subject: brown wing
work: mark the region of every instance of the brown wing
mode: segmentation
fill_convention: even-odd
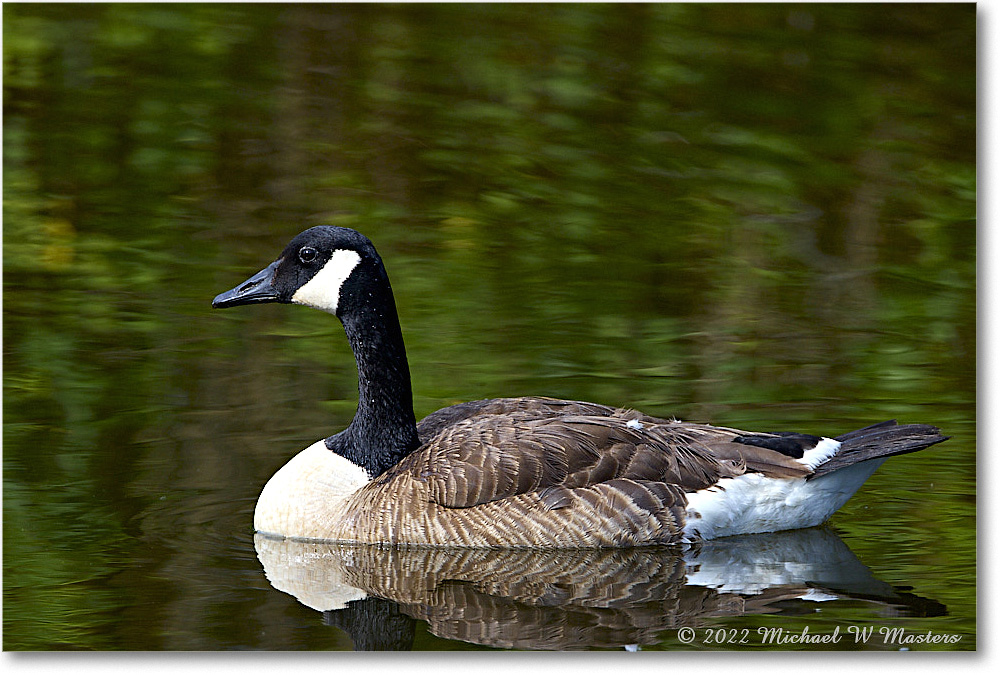
[[[735,439],[751,435],[758,437],[773,437],[777,434],[759,433],[749,434],[748,432],[736,429],[691,423],[670,422],[648,418],[654,422],[676,428],[690,443],[702,449],[717,460],[729,467],[733,475],[749,472],[761,473],[769,477],[780,478],[804,477],[812,473],[810,469],[789,456],[767,448],[736,442]]]
[[[422,421],[423,433],[434,432],[421,448],[380,479],[389,480],[404,472],[426,483],[432,502],[451,508],[464,508],[550,488],[574,489],[588,487],[618,479],[668,484],[687,492],[711,486],[723,477],[737,475],[751,468],[771,473],[779,470],[808,473],[802,466],[776,452],[733,443],[731,439],[744,432],[708,426],[681,424],[595,404],[549,399],[493,399],[447,408],[436,413],[432,425]],[[551,490],[545,496],[552,505],[564,500]]]
[[[709,487],[721,479],[753,470],[775,475],[808,475],[808,469],[780,453],[733,442],[743,431],[663,420],[598,405],[548,399],[498,399],[449,408],[422,423],[423,446],[349,498],[337,538],[368,542],[483,547],[609,547],[675,543],[683,536],[687,499],[685,493]]]

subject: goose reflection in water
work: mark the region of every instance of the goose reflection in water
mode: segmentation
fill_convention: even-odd
[[[654,548],[571,550],[421,549],[277,540],[258,534],[255,538],[257,553],[270,584],[323,614],[326,622],[347,632],[358,650],[412,649],[416,620],[426,621],[430,631],[438,637],[498,648],[552,650],[630,648],[658,643],[664,630],[705,625],[712,619],[760,614],[813,612],[817,602],[851,598],[876,604],[886,616],[937,616],[945,613],[944,605],[897,589],[875,578],[833,531],[825,527],[769,534],[734,537],[685,550]]]

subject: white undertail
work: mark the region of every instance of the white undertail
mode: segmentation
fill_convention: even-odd
[[[684,537],[689,540],[706,539],[742,534],[770,532],[816,526],[825,521],[844,504],[886,459],[878,458],[855,464],[811,480],[804,478],[771,478],[759,473],[749,473],[721,480],[713,486],[688,494],[687,518]],[[841,444],[831,439],[824,439],[814,448],[806,452],[799,461],[813,469],[834,455]]]

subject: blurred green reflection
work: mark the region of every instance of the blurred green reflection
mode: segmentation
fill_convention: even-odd
[[[329,317],[279,306],[221,316],[210,312],[210,299],[268,262],[299,229],[322,223],[356,227],[375,240],[392,276],[409,351],[418,416],[459,400],[530,393],[577,398],[722,424],[834,434],[887,418],[938,424],[954,439],[930,452],[889,462],[832,522],[877,577],[941,601],[950,614],[906,625],[968,634],[963,650],[975,645],[976,164],[975,5],[714,5],[680,4],[497,5],[4,4],[3,169],[4,649],[122,649],[351,648],[291,602],[272,594],[255,559],[249,517],[262,482],[295,451],[347,423],[355,406],[355,369],[339,327]],[[416,648],[465,648],[430,640],[418,632]]]

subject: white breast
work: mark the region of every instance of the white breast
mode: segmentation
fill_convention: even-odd
[[[346,499],[371,480],[364,469],[328,449],[322,439],[300,452],[270,478],[259,497],[254,514],[254,526],[257,531],[265,534],[304,539],[327,539],[339,520],[341,506]]]

